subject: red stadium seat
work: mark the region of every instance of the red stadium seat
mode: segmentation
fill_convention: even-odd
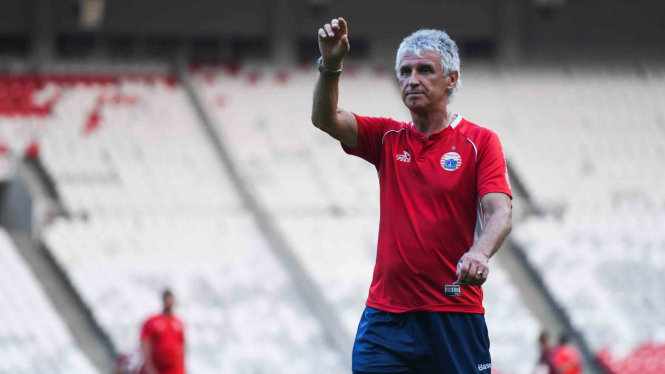
[[[276,74],[276,81],[281,84],[285,84],[290,79],[290,75],[289,72],[285,71],[278,71]]]
[[[101,121],[101,117],[99,112],[99,108],[95,108],[88,116],[86,123],[85,122],[83,133],[85,134],[89,134],[93,132],[98,129],[99,126]]]
[[[651,343],[646,343],[635,350],[628,356],[622,359],[618,360],[613,359],[609,350],[604,350],[598,353],[597,358],[609,373],[616,374],[629,374],[633,373],[650,374],[658,374],[663,372],[663,368],[665,364],[665,345],[659,345]]]
[[[34,140],[32,140],[28,145],[25,150],[25,157],[29,159],[35,160],[39,158],[40,152],[40,148],[38,143]]]

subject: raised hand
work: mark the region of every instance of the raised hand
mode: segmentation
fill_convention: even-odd
[[[337,70],[341,69],[344,58],[350,49],[350,46],[348,38],[348,29],[346,21],[342,18],[338,18],[331,21],[318,30],[318,39],[319,47],[323,60],[323,67],[330,70]]]

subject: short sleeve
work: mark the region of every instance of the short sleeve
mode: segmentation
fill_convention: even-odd
[[[147,339],[151,339],[153,335],[152,320],[153,319],[149,319],[143,324],[140,335],[140,340],[143,341]]]
[[[349,148],[342,143],[342,147],[347,154],[353,155],[361,158],[369,162],[379,168],[381,158],[382,144],[382,137],[384,133],[384,129],[388,119],[379,117],[368,117],[360,116],[354,113],[358,126],[358,145],[356,149]]]
[[[479,154],[477,165],[477,193],[479,199],[489,193],[497,192],[506,194],[512,198],[512,194],[506,161],[500,141],[498,137],[495,133],[491,132],[487,140],[482,148],[478,150]]]

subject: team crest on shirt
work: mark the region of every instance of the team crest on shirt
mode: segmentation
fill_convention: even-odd
[[[448,171],[454,171],[460,168],[462,163],[462,159],[460,155],[456,152],[448,152],[441,157],[440,163],[443,168]]]
[[[397,154],[396,158],[398,161],[407,162],[407,163],[411,161],[411,155],[407,152],[405,150],[403,154]]]

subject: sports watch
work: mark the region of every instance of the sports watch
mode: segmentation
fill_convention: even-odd
[[[321,56],[317,61],[317,70],[323,75],[327,77],[337,77],[341,75],[342,69],[336,70],[330,70],[323,67],[323,64],[322,66],[323,60]]]

